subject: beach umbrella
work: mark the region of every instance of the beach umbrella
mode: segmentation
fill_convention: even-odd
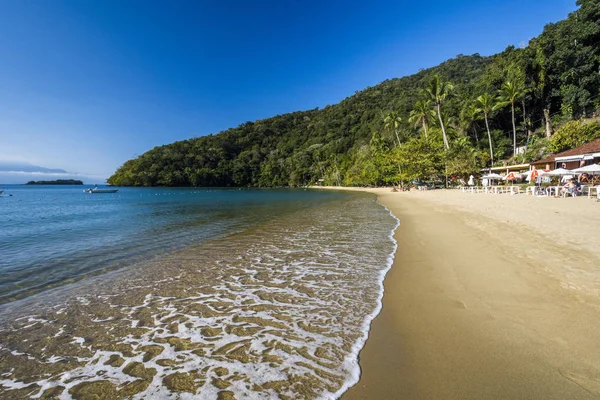
[[[501,175],[494,173],[490,173],[488,174],[481,177],[481,179],[489,181],[490,186],[494,184],[490,181],[502,179],[503,178]]]
[[[467,184],[470,186],[474,186],[475,184],[474,180],[474,176],[472,175],[470,175],[469,179]]]
[[[481,179],[496,180],[501,179],[504,177],[500,175],[495,173],[489,173],[489,174],[482,176]]]
[[[594,175],[599,174],[600,174],[600,165],[596,164],[592,164],[587,166],[575,169],[571,172],[580,173],[586,173]]]
[[[564,182],[563,183],[567,180],[572,178],[572,175],[573,171],[567,169],[561,168],[557,168],[557,169],[543,173],[544,176],[555,176],[562,177],[561,182]]]
[[[586,174],[594,176],[599,175],[600,175],[600,165],[596,164],[592,164],[587,166],[576,169],[572,171],[578,174]],[[593,176],[589,182],[593,185],[598,183],[598,179],[594,177]]]
[[[536,181],[537,177],[545,175],[548,171],[549,170],[539,170],[534,167],[535,168],[531,170],[524,174],[526,176],[526,180],[530,182]]]
[[[540,171],[534,168],[526,173],[526,180],[531,182],[536,180],[538,177],[540,173]],[[542,173],[545,171],[541,171]]]
[[[569,175],[573,173],[573,171],[567,169],[561,168],[559,168],[554,170],[546,172],[543,172],[543,175],[550,176],[560,176]]]
[[[521,179],[521,176],[522,174],[511,172],[502,179],[507,180],[516,180]]]

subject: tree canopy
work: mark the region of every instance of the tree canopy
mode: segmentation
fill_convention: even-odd
[[[489,57],[460,55],[437,66],[403,78],[387,80],[358,92],[337,104],[318,109],[294,112],[243,124],[216,134],[195,138],[157,147],[123,164],[107,181],[113,185],[164,186],[296,186],[309,184],[323,178],[327,184],[358,185],[373,185],[417,179],[438,179],[447,174],[467,174],[501,161],[516,162],[526,154],[541,155],[543,137],[549,137],[554,129],[572,120],[592,117],[600,107],[600,3],[596,0],[578,0],[579,8],[565,20],[547,25],[542,34],[523,48],[507,47],[502,53]],[[518,147],[537,144],[534,152],[518,154]],[[570,138],[559,143],[580,143]],[[557,144],[552,150],[565,147]]]

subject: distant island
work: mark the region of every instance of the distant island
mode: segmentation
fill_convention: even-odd
[[[27,185],[83,185],[83,182],[80,180],[67,179],[69,180],[63,180],[41,181],[31,181],[27,182]]]

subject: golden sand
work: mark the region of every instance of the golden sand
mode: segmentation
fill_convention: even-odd
[[[545,399],[598,399],[600,395],[600,278],[600,204],[586,198],[568,199],[538,198],[522,195],[465,194],[453,191],[393,193],[388,189],[375,189],[381,203],[388,207],[402,222],[396,233],[398,248],[394,265],[386,278],[382,312],[373,323],[369,339],[360,356],[362,375],[359,383],[343,396],[343,400],[368,399]]]

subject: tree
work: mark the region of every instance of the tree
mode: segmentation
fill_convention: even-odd
[[[490,155],[492,166],[494,162],[494,157],[491,134],[489,126],[488,116],[496,107],[496,103],[494,98],[487,92],[476,98],[476,103],[477,109],[481,113],[483,113],[487,131],[490,149]]]
[[[427,127],[431,120],[435,118],[436,115],[434,110],[432,108],[431,100],[420,100],[415,103],[413,110],[410,113],[408,121],[417,125],[421,124],[423,128],[425,134],[425,138],[428,139],[428,132]]]
[[[486,152],[501,158],[515,148],[515,130],[520,119],[525,119],[525,129],[533,131],[546,129],[547,137],[552,134],[551,117],[556,130],[570,119],[594,115],[600,106],[600,0],[578,0],[579,9],[560,22],[548,24],[541,35],[523,49],[510,46],[504,51],[490,57],[460,55],[428,70],[398,79],[390,79],[360,91],[338,103],[322,108],[284,114],[253,122],[246,122],[216,134],[202,136],[157,147],[123,164],[107,181],[115,185],[276,186],[283,185],[292,186],[315,181],[324,177],[329,182],[348,184],[374,184],[394,178],[398,173],[398,164],[387,160],[400,146],[407,159],[400,160],[403,177],[412,174],[424,177],[441,176],[445,159],[451,171],[450,158],[433,155],[453,152],[453,145],[466,132],[478,139],[479,126],[474,122],[478,116],[486,120],[487,139],[479,141]],[[495,111],[494,98],[488,97],[491,107],[475,102],[475,110],[470,109],[478,96],[485,92],[495,94],[506,80],[525,84],[532,90],[517,102],[522,112],[510,119],[513,108]],[[384,142],[393,149],[386,150],[381,158],[374,157],[369,145],[374,131],[389,133]],[[416,142],[403,135],[403,124],[411,114],[411,123],[423,125],[419,129],[427,132]],[[424,91],[433,113],[422,120],[415,105]],[[542,155],[544,143],[533,136],[526,157],[539,159]],[[579,143],[576,135],[562,139],[563,133],[553,142],[558,150]],[[385,115],[380,115],[380,110],[395,110],[394,122],[388,125],[389,131],[383,129]],[[435,158],[433,164],[422,163],[414,154],[422,154],[425,161]],[[455,86],[445,84],[439,77],[453,81]],[[485,145],[484,140],[489,140],[490,150]],[[453,124],[458,135],[453,137]]]
[[[498,107],[503,107],[509,105],[511,106],[512,125],[513,131],[513,156],[517,155],[516,144],[516,135],[515,112],[515,104],[525,93],[525,89],[523,85],[517,81],[507,81],[502,84],[501,90],[500,88],[499,92],[500,93]]]
[[[549,81],[552,77],[548,73],[548,60],[543,48],[550,46],[549,45],[546,38],[539,38],[533,41],[532,45],[533,57],[533,66],[535,70],[533,78],[534,84],[533,88],[535,96],[537,99],[541,100],[545,126],[546,139],[552,137],[553,132],[550,115],[552,92],[551,88],[552,86]],[[554,41],[550,40],[550,44]]]
[[[483,165],[484,155],[484,154],[472,145],[468,137],[463,136],[452,142],[451,148],[446,154],[447,174],[455,176],[459,176],[466,180],[470,174],[477,173]]]
[[[555,153],[580,146],[600,138],[600,124],[594,122],[590,123],[585,123],[580,120],[578,121],[571,121],[559,128],[551,139],[547,149],[551,152]]]
[[[355,185],[380,185],[392,182],[394,178],[397,178],[397,169],[390,155],[390,151],[385,140],[381,136],[379,132],[376,131],[371,134],[371,139],[368,145],[361,146],[357,153],[353,164],[346,177],[346,184]]]
[[[473,133],[476,142],[480,142],[479,141],[476,122],[482,119],[481,114],[476,104],[470,104],[466,107],[462,109],[461,116],[461,120],[465,127],[464,129],[466,130],[470,127]]]
[[[397,140],[397,145],[401,144],[398,133],[399,128],[402,122],[402,120],[400,116],[399,116],[397,112],[392,111],[385,116],[384,121],[384,127],[390,131],[390,132],[394,132]]]
[[[448,140],[445,127],[442,118],[441,110],[441,106],[446,99],[451,93],[454,88],[453,84],[449,82],[442,80],[438,74],[435,74],[429,82],[428,86],[425,90],[430,100],[435,104],[440,124],[442,130],[445,149],[448,150],[450,146]]]
[[[393,156],[395,160],[401,167],[400,179],[403,181],[435,179],[442,175],[443,167],[443,159],[444,146],[434,140],[427,140],[422,137],[414,137],[407,141],[393,151]]]

